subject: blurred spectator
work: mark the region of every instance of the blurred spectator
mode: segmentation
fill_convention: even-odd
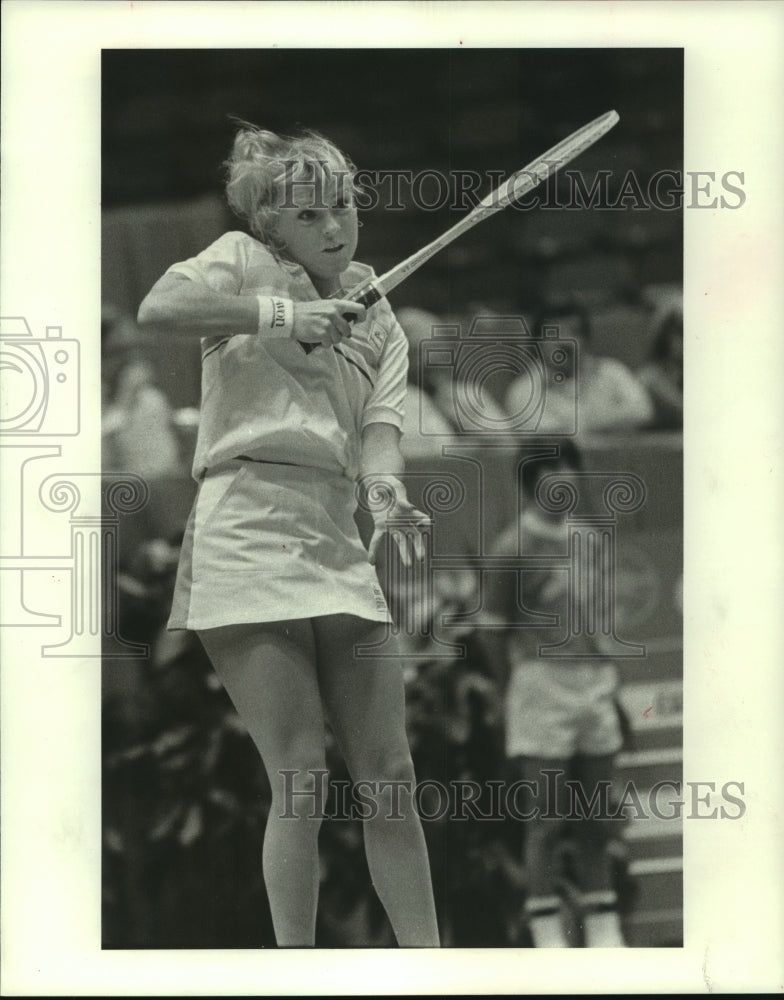
[[[623,741],[615,697],[618,681],[617,665],[604,657],[591,635],[584,634],[584,655],[576,655],[573,641],[568,657],[542,656],[540,648],[558,642],[557,627],[569,621],[567,601],[580,601],[582,616],[588,611],[582,596],[573,594],[568,569],[544,567],[514,571],[517,581],[510,579],[510,572],[491,573],[484,605],[499,627],[483,632],[489,656],[494,659],[505,695],[506,754],[531,795],[520,795],[518,808],[529,817],[525,825],[524,858],[528,875],[527,922],[535,947],[570,947],[561,906],[559,862],[564,831],[567,826],[574,841],[576,876],[581,894],[585,941],[587,947],[624,947],[608,846],[613,833],[608,796],[614,772],[614,758]],[[523,465],[522,486],[527,502],[519,522],[515,521],[499,538],[493,554],[507,556],[561,557],[570,551],[566,513],[546,513],[536,501],[536,490],[544,475],[580,472],[581,460],[575,444],[568,439],[559,445],[560,455],[534,458]],[[530,614],[552,616],[542,624],[530,622]],[[571,792],[567,782],[581,790],[586,806]],[[521,618],[521,608],[530,613],[527,621]]]
[[[405,456],[442,454],[442,446],[462,433],[456,421],[457,401],[467,388],[462,367],[449,365],[423,365],[420,345],[433,337],[433,328],[442,325],[455,325],[432,313],[411,307],[399,310],[397,317],[409,341],[409,366],[405,416],[401,449]],[[484,438],[488,437],[486,427],[502,426],[505,422],[504,410],[487,391],[481,395],[481,414],[479,422]],[[469,392],[471,399],[476,395]]]
[[[559,341],[575,340],[574,363],[551,364],[552,352],[545,352],[545,362],[551,370],[552,377],[547,379],[546,402],[538,428],[542,435],[574,433],[575,397],[577,401],[577,435],[628,430],[646,425],[652,419],[653,409],[646,389],[632,372],[619,360],[592,354],[590,348],[590,324],[585,310],[579,303],[567,302],[548,308],[533,326],[534,336],[541,336],[544,327],[557,327]],[[510,414],[520,412],[528,405],[530,394],[530,376],[524,375],[515,380],[508,388],[505,400],[506,411]]]
[[[157,385],[154,369],[144,353],[145,336],[137,329],[134,319],[111,306],[103,306],[101,327],[102,431],[103,465],[106,470],[132,472],[147,478],[187,473],[181,452],[181,445],[175,429],[175,414],[165,394]]]
[[[649,393],[654,408],[650,428],[657,430],[672,430],[682,428],[683,416],[683,308],[681,299],[677,298],[660,307],[654,319],[654,331],[649,361],[638,370],[638,377]]]

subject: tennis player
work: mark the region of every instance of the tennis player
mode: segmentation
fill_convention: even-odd
[[[405,564],[423,556],[421,530],[429,518],[413,507],[400,480],[403,464],[399,448],[407,374],[407,341],[385,298],[368,309],[336,296],[374,273],[353,259],[358,240],[357,212],[353,202],[353,164],[329,140],[311,132],[288,138],[241,123],[227,165],[227,200],[252,233],[229,231],[195,257],[169,268],[140,306],[139,324],[173,334],[199,336],[202,344],[202,402],[193,473],[199,485],[182,550],[169,628],[195,630],[262,757],[273,791],[264,840],[263,869],[278,947],[314,946],[319,883],[317,786],[325,770],[325,722],[329,723],[353,779],[379,791],[376,814],[364,821],[365,848],[372,878],[400,946],[438,946],[438,935],[426,844],[413,801],[414,773],[406,734],[403,675],[396,659],[361,658],[355,647],[380,641],[390,615],[372,563],[389,515],[408,526],[390,533]],[[387,494],[390,506],[374,514],[375,530],[366,551],[354,521],[358,487]],[[389,782],[398,792],[390,820]]]

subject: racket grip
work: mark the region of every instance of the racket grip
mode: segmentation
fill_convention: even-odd
[[[350,300],[353,301],[367,309],[382,298],[382,293],[374,282],[359,290],[357,293],[350,296]],[[306,354],[310,354],[314,349],[320,345],[312,343],[298,342]],[[343,318],[350,323],[356,322],[357,314],[347,312],[342,314]],[[334,297],[341,297],[338,294]]]

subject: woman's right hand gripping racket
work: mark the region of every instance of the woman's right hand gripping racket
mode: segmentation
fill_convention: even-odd
[[[362,321],[368,308],[382,297],[372,282],[357,287],[349,292],[340,292],[328,299],[304,303],[294,303],[294,330],[292,335],[295,340],[299,341],[305,353],[309,354],[318,346],[328,347],[340,342],[343,338],[351,336],[350,328],[353,323]],[[302,336],[297,321],[298,313],[302,316],[302,329],[307,328],[307,336]],[[306,310],[301,307],[312,307]],[[323,309],[318,306],[328,307]]]
[[[335,298],[302,302],[294,302],[294,321],[292,338],[300,343],[304,351],[308,354],[319,346],[330,347],[351,336],[351,323],[363,320],[367,309],[361,303],[342,298]]]

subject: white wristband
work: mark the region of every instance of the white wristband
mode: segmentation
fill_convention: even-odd
[[[291,300],[272,296],[260,296],[256,296],[259,307],[258,333],[260,337],[289,338],[293,331],[293,304]]]

